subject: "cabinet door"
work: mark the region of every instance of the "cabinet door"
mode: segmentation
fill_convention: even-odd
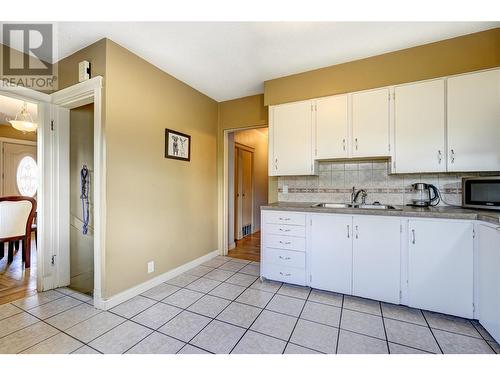
[[[385,88],[376,90],[352,94],[352,130],[353,134],[352,143],[352,155],[355,157],[364,157],[385,156],[389,156],[389,89]]]
[[[353,220],[354,231],[353,236],[353,295],[399,304],[400,300],[400,246],[401,226],[399,218],[367,216],[355,216]]]
[[[393,172],[401,173],[430,172],[446,172],[445,145],[445,94],[444,79],[400,86],[395,88],[394,112],[394,127],[395,135]]]
[[[447,112],[448,130],[448,171],[500,171],[500,69],[478,73],[470,74],[449,78],[447,84],[447,90],[448,108]]]
[[[312,162],[312,101],[300,102],[276,106],[271,109],[272,118],[270,126],[271,126],[273,147],[273,158],[270,164],[272,175],[309,175],[313,173]]]
[[[468,222],[441,220],[409,220],[409,243],[408,278],[409,302],[410,306],[438,312],[470,318],[473,316],[473,224]]]
[[[316,150],[315,155],[316,159],[346,158],[348,154],[348,99],[347,95],[340,95],[316,100],[315,106],[316,110]]]
[[[494,228],[483,225],[479,225],[478,236],[478,247],[479,251],[478,258],[479,263],[478,272],[478,278],[479,282],[478,291],[479,317],[479,321],[493,337],[498,342],[500,342],[500,227]]]
[[[352,270],[352,217],[345,215],[326,215],[311,215],[310,220],[311,227],[308,245],[308,258],[310,281],[310,285],[315,288],[337,292],[351,294]]]

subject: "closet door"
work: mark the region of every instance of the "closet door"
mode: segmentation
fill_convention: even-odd
[[[404,85],[395,87],[394,106],[394,129],[395,133],[394,156],[392,168],[393,172],[400,173],[433,172],[446,172],[445,143],[445,81],[441,79],[432,81]]]
[[[500,69],[483,72],[463,75],[449,78],[447,84],[447,90],[448,110],[447,114],[448,142],[448,171],[500,171]]]
[[[316,100],[315,106],[316,114],[316,143],[315,158],[319,159],[348,158],[348,95],[339,95],[337,96],[329,97]]]
[[[352,156],[357,157],[366,157],[389,156],[389,88],[384,88],[375,90],[357,93],[352,94],[352,130],[353,134],[352,143]]]

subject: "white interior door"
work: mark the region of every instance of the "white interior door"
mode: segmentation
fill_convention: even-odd
[[[500,171],[500,70],[489,71],[448,78],[447,85],[448,158],[448,171]]]
[[[445,81],[441,79],[427,82],[399,86],[395,88],[394,115],[395,132],[394,159],[396,173],[433,172],[446,172],[445,145]]]
[[[316,119],[315,123],[316,129],[316,142],[315,159],[344,158],[348,156],[348,95],[339,95],[337,96],[329,97],[316,100],[315,104],[316,108]]]
[[[389,156],[389,88],[385,88],[375,90],[357,93],[352,94],[352,155],[355,157],[364,157]]]
[[[235,192],[236,198],[236,202],[235,206],[236,212],[236,239],[240,239],[251,233],[252,226],[253,210],[253,153],[250,151],[245,149],[240,146],[235,148],[236,166]]]
[[[36,164],[37,158],[37,147],[32,145],[2,142],[3,161],[2,172],[2,195],[7,196],[16,196],[20,195],[35,196],[38,188],[38,173]]]

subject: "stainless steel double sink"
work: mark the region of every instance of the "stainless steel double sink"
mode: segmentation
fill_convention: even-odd
[[[391,205],[386,205],[377,203],[369,204],[335,203],[317,203],[310,206],[314,208],[318,207],[327,208],[340,208],[338,209],[344,208],[363,209],[386,210],[402,210]]]

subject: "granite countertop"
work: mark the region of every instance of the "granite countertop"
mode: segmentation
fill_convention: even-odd
[[[409,217],[423,217],[438,218],[455,219],[478,220],[495,224],[500,224],[500,212],[495,211],[468,209],[457,207],[449,207],[445,206],[420,208],[421,207],[399,206],[395,206],[396,210],[389,210],[350,208],[336,208],[312,207],[314,203],[292,202],[279,202],[260,207],[264,210],[296,211],[303,212],[333,213],[367,215],[396,216]]]

